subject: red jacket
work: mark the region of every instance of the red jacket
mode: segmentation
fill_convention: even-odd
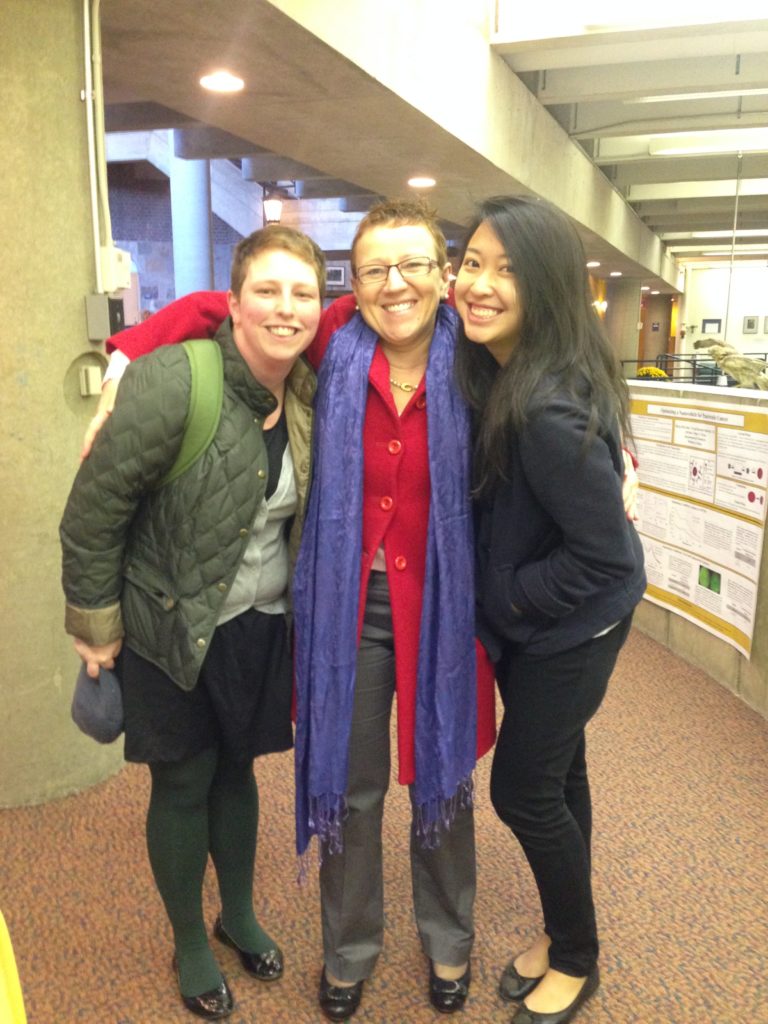
[[[379,348],[372,361],[364,430],[363,559],[361,567],[359,624],[361,628],[371,563],[378,548],[384,546],[390,594],[395,644],[399,781],[405,785],[414,781],[414,732],[418,652],[430,490],[427,442],[426,394],[423,380],[399,416],[391,394],[389,364]],[[132,359],[166,343],[213,334],[228,313],[224,292],[198,292],[182,298],[144,322],[113,337],[110,344]],[[478,758],[487,752],[495,741],[494,669],[478,641]],[[335,301],[322,315],[318,332],[306,355],[317,369],[334,331],[355,315],[355,297],[349,296]]]

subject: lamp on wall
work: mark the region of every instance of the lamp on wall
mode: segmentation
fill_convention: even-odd
[[[298,199],[300,195],[300,183],[289,179],[259,182],[262,192],[263,225],[281,223],[285,202]],[[289,219],[292,218],[288,209]]]
[[[264,224],[276,223],[280,222],[282,213],[283,201],[279,196],[271,195],[265,191],[262,204]]]

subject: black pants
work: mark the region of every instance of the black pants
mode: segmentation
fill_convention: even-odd
[[[591,803],[586,761],[585,726],[600,706],[619,651],[627,637],[631,623],[631,615],[604,636],[594,638],[570,650],[550,656],[534,656],[512,652],[498,669],[499,685],[505,709],[494,756],[491,778],[491,799],[499,817],[512,830],[522,846],[533,873],[541,899],[545,930],[551,940],[549,959],[551,967],[574,977],[586,976],[598,959],[598,941],[591,885]]]

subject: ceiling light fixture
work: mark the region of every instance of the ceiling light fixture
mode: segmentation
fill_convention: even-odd
[[[682,241],[687,239],[720,238],[726,238],[730,239],[734,237],[742,238],[755,237],[762,237],[768,235],[768,227],[761,229],[737,229],[735,232],[731,230],[718,230],[702,231],[680,232],[663,232],[658,235],[662,241],[678,240]]]
[[[726,230],[705,232],[706,231],[695,231],[691,233],[691,237],[696,238],[711,238],[718,237],[731,238],[734,236],[743,238],[752,237],[761,237],[768,234],[768,227],[761,229],[738,229],[734,232]]]
[[[650,95],[624,100],[623,104],[632,104],[680,101],[724,98],[736,96],[749,96],[768,95],[768,88],[748,88],[746,89],[730,89],[696,92],[666,94],[662,95]]]
[[[596,261],[592,260],[594,261],[589,261],[586,263],[586,267],[589,268],[596,268],[600,266],[600,261]]]
[[[204,76],[200,78],[200,85],[204,88],[210,91],[224,93],[232,93],[240,91],[244,88],[244,80],[223,69]]]
[[[641,286],[640,290],[644,292],[645,291],[650,291],[650,286]]]
[[[408,184],[411,188],[420,189],[425,189],[434,187],[436,184],[436,179],[429,176],[415,176],[408,179]]]
[[[768,129],[760,127],[729,130],[716,130],[705,132],[685,132],[655,136],[649,140],[648,151],[650,156],[681,155],[695,155],[715,153],[728,153],[768,151]]]
[[[612,271],[609,276],[614,277],[618,277],[622,276],[622,272],[620,271]]]
[[[768,255],[768,249],[739,248],[734,255],[746,257],[756,257]],[[710,251],[699,253],[704,257],[726,257],[730,256],[731,249],[724,247],[717,251]]]

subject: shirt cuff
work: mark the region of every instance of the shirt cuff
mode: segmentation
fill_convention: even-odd
[[[108,366],[103,378],[102,386],[110,380],[120,380],[131,360],[121,351],[116,349],[112,353],[110,357]]]

